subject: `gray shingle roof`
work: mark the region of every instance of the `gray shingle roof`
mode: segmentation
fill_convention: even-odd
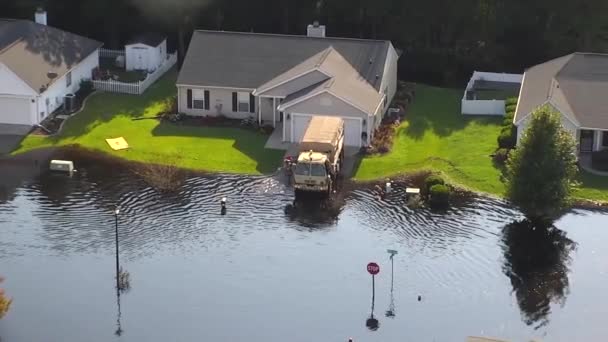
[[[518,121],[522,119],[539,106],[546,102],[550,102],[559,110],[572,116],[581,127],[592,128],[608,128],[608,55],[589,53],[573,53],[530,68],[526,71],[519,101],[514,121]]]
[[[24,20],[0,19],[0,62],[2,62],[37,92],[42,92],[43,87],[47,87],[100,47],[102,43],[94,40],[51,27]]]
[[[390,42],[386,41],[342,38],[319,38],[302,36],[198,30],[194,32],[189,48],[177,81],[177,85],[191,85],[255,89],[263,84],[284,73],[331,46],[345,58],[360,75],[378,91],[381,83]]]

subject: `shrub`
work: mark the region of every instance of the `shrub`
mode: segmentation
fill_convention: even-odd
[[[83,79],[80,83],[80,91],[86,94],[87,94],[93,91],[94,87],[92,82],[91,80]]]
[[[518,98],[516,97],[510,97],[505,100],[505,105],[508,106],[516,106],[518,101]]]
[[[430,199],[429,202],[431,206],[436,207],[447,206],[449,203],[449,199],[451,191],[449,187],[443,184],[436,184],[430,187],[429,194]]]
[[[435,185],[444,185],[445,183],[444,179],[441,176],[432,174],[425,179],[425,184],[427,192],[428,191]]]
[[[505,148],[499,148],[493,155],[493,160],[496,164],[503,165],[504,165],[506,161],[508,158],[510,150]]]
[[[4,317],[8,311],[11,305],[11,300],[5,295],[4,290],[0,288],[0,319]],[[0,278],[0,282],[4,281],[2,280],[4,279]]]
[[[380,153],[385,153],[389,152],[392,147],[396,129],[399,125],[395,122],[386,122],[381,125],[375,132],[371,145],[374,151]]]
[[[604,171],[608,171],[608,150],[603,150],[601,151],[597,151],[592,153],[592,164],[593,168],[599,170]]]
[[[498,144],[499,148],[503,148],[510,149],[514,148],[516,144],[516,138],[515,136],[513,127],[504,127],[497,139]]]
[[[505,127],[509,127],[513,126],[514,113],[513,112],[509,112],[505,114],[505,117],[504,117],[502,126]]]

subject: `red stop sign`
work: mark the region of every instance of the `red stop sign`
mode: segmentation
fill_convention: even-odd
[[[379,273],[380,272],[380,268],[378,264],[374,262],[371,262],[367,264],[367,270],[371,275],[375,275]]]

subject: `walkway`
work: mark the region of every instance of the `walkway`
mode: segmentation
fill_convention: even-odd
[[[277,122],[275,128],[265,144],[265,148],[270,149],[287,150],[291,147],[292,143],[288,142],[283,142],[282,139],[283,123]]]
[[[584,170],[592,174],[600,176],[604,176],[608,177],[608,172],[593,169],[592,162],[592,158],[591,153],[581,153],[579,156],[579,166]]]
[[[12,152],[29,132],[32,128],[32,126],[24,125],[4,124],[0,124],[0,155],[8,154],[8,153]]]

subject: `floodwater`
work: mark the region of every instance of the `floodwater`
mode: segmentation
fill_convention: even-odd
[[[604,295],[608,277],[608,212],[576,210],[562,218],[551,232],[527,229],[517,212],[498,200],[476,197],[443,213],[406,208],[400,186],[382,200],[369,188],[350,191],[334,207],[291,206],[293,194],[277,177],[211,176],[190,176],[173,192],[157,191],[127,167],[65,152],[76,161],[77,173],[72,176],[45,172],[47,155],[36,164],[31,157],[0,161],[0,275],[6,278],[3,286],[14,301],[10,312],[0,323],[1,342],[71,341],[346,341],[350,336],[356,341],[464,341],[466,336],[486,336],[526,342],[534,337],[546,341],[599,341],[608,339],[608,298]],[[118,298],[115,288],[115,243],[113,206],[119,206],[120,265],[129,272],[131,289]],[[375,296],[372,304],[372,280],[365,267],[372,260],[382,268],[375,278]],[[227,213],[221,215],[219,199],[227,197]],[[387,249],[397,250],[392,271]]]

